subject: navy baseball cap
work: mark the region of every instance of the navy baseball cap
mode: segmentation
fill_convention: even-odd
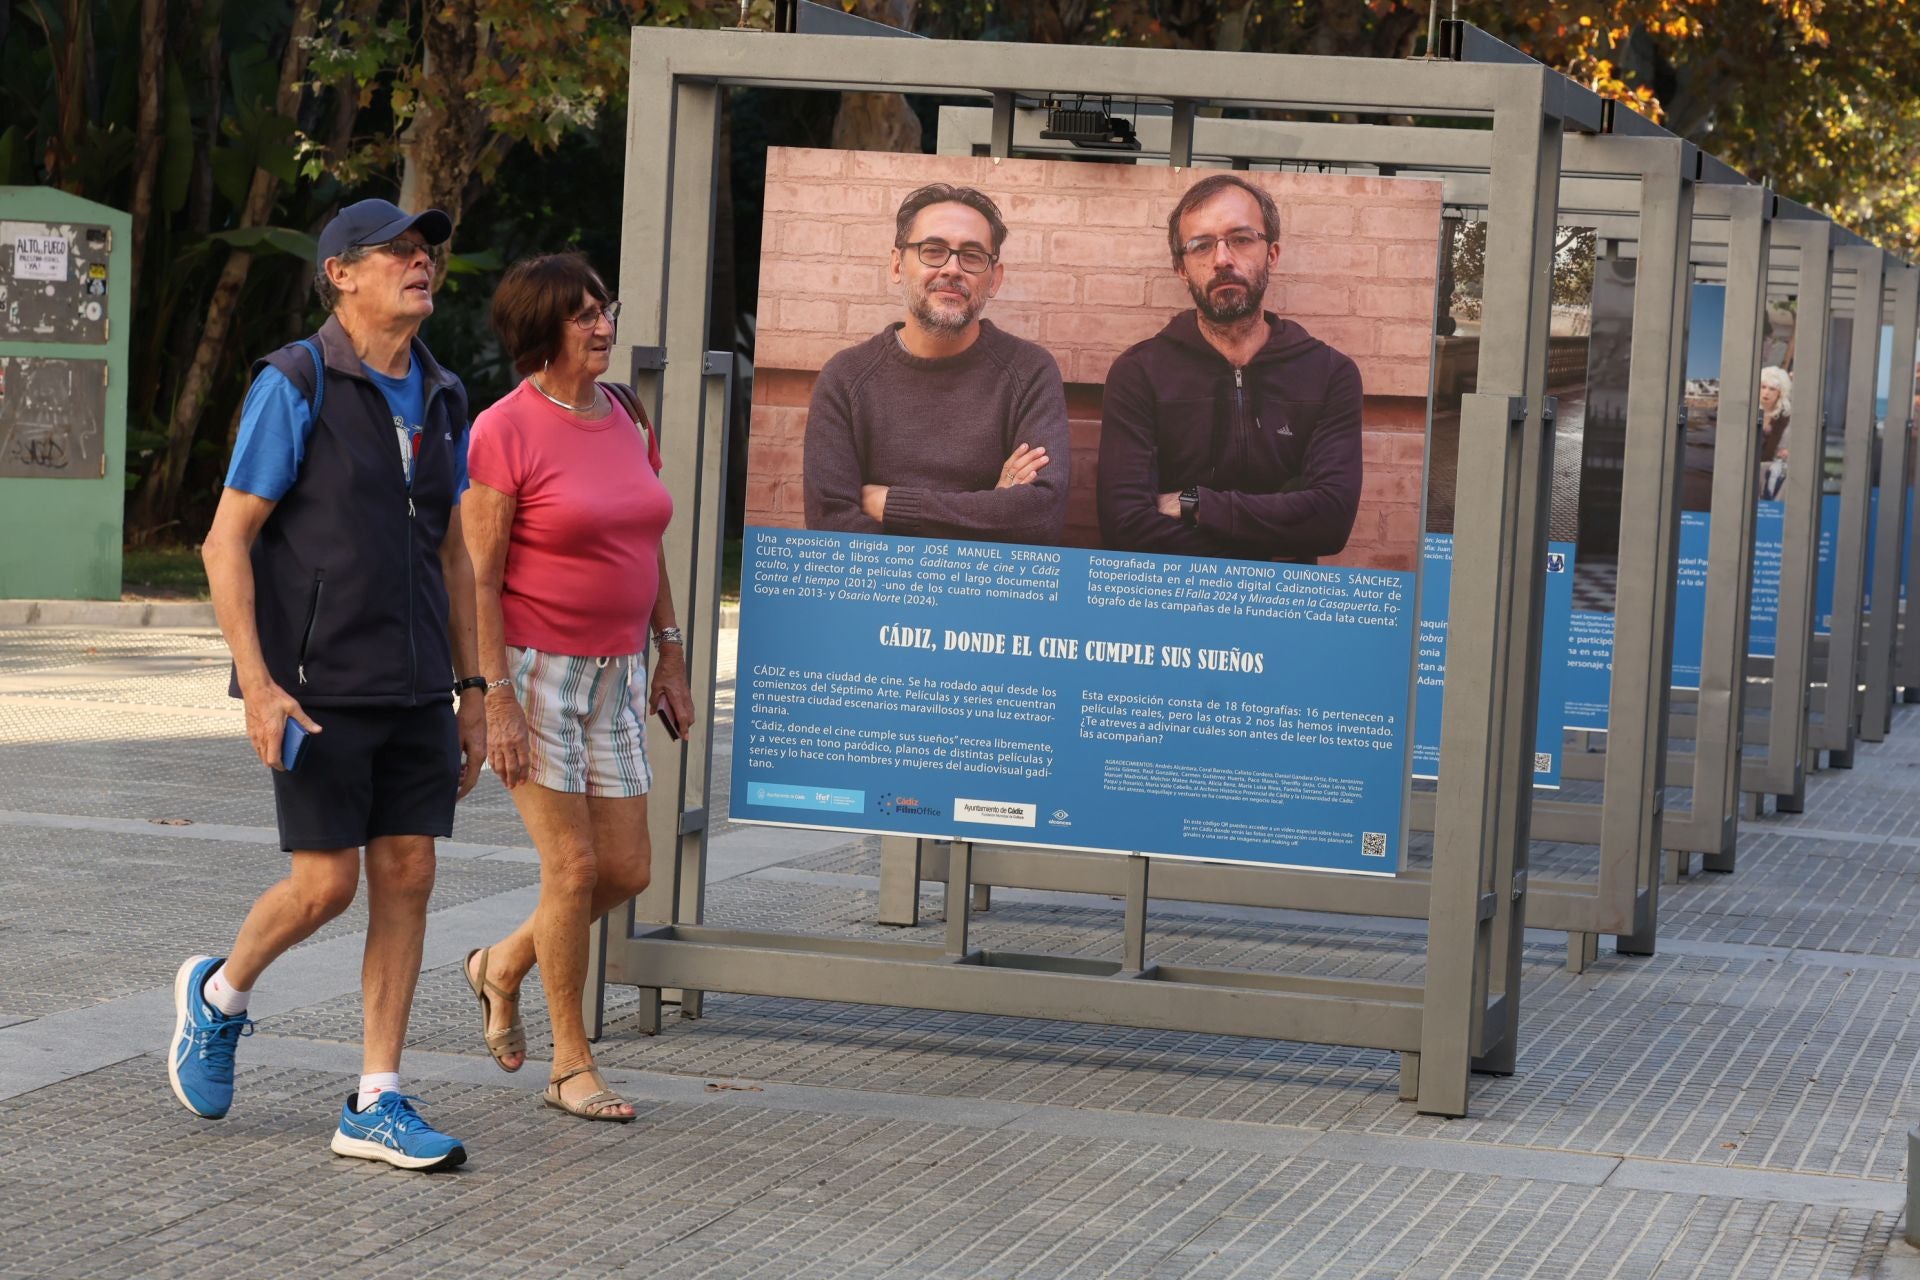
[[[438,245],[449,239],[452,232],[451,218],[444,212],[435,208],[411,215],[389,201],[375,198],[360,201],[341,210],[323,229],[318,239],[317,261],[322,263],[356,246],[381,244],[394,240],[410,229],[417,230],[428,245]]]

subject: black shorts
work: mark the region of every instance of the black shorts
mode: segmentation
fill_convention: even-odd
[[[282,850],[323,851],[363,846],[375,837],[410,835],[450,837],[461,770],[456,716],[450,703],[414,708],[305,708],[323,732],[307,737],[294,772],[272,771]]]

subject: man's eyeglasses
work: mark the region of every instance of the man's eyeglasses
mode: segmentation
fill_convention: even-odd
[[[962,270],[971,274],[985,273],[997,260],[997,256],[979,248],[955,249],[941,241],[925,240],[905,243],[898,246],[902,250],[913,249],[922,264],[934,268],[943,267],[951,257],[958,257]]]
[[[1212,257],[1220,243],[1224,242],[1236,257],[1247,256],[1258,246],[1269,239],[1265,235],[1248,231],[1235,231],[1224,237],[1200,236],[1186,241],[1182,246],[1182,253],[1186,258],[1202,259]]]
[[[616,299],[603,305],[590,307],[570,318],[572,323],[584,332],[593,332],[603,315],[610,325],[616,325],[622,304]]]
[[[384,253],[404,261],[410,261],[418,254],[424,252],[431,263],[438,267],[444,256],[445,246],[441,244],[427,244],[421,241],[401,237],[381,244],[364,246],[370,252]]]

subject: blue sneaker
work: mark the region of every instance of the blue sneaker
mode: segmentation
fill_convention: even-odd
[[[434,1130],[414,1109],[412,1104],[420,1099],[394,1091],[382,1092],[363,1112],[353,1110],[358,1091],[349,1095],[343,1107],[339,1126],[330,1144],[335,1155],[386,1161],[400,1168],[427,1172],[456,1167],[466,1160],[464,1148],[457,1139]]]
[[[222,1118],[229,1110],[233,1097],[234,1053],[239,1037],[252,1034],[254,1024],[243,1014],[228,1016],[207,1002],[203,995],[205,981],[223,963],[224,957],[195,956],[188,959],[177,972],[175,983],[176,1022],[169,1055],[169,1077],[175,1096],[192,1112],[206,1118]]]

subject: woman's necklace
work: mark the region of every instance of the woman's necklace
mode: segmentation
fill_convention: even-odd
[[[577,406],[551,394],[539,382],[536,376],[529,375],[528,380],[538,393],[555,405],[579,416],[587,416],[597,407],[598,397],[597,386],[587,406]]]

